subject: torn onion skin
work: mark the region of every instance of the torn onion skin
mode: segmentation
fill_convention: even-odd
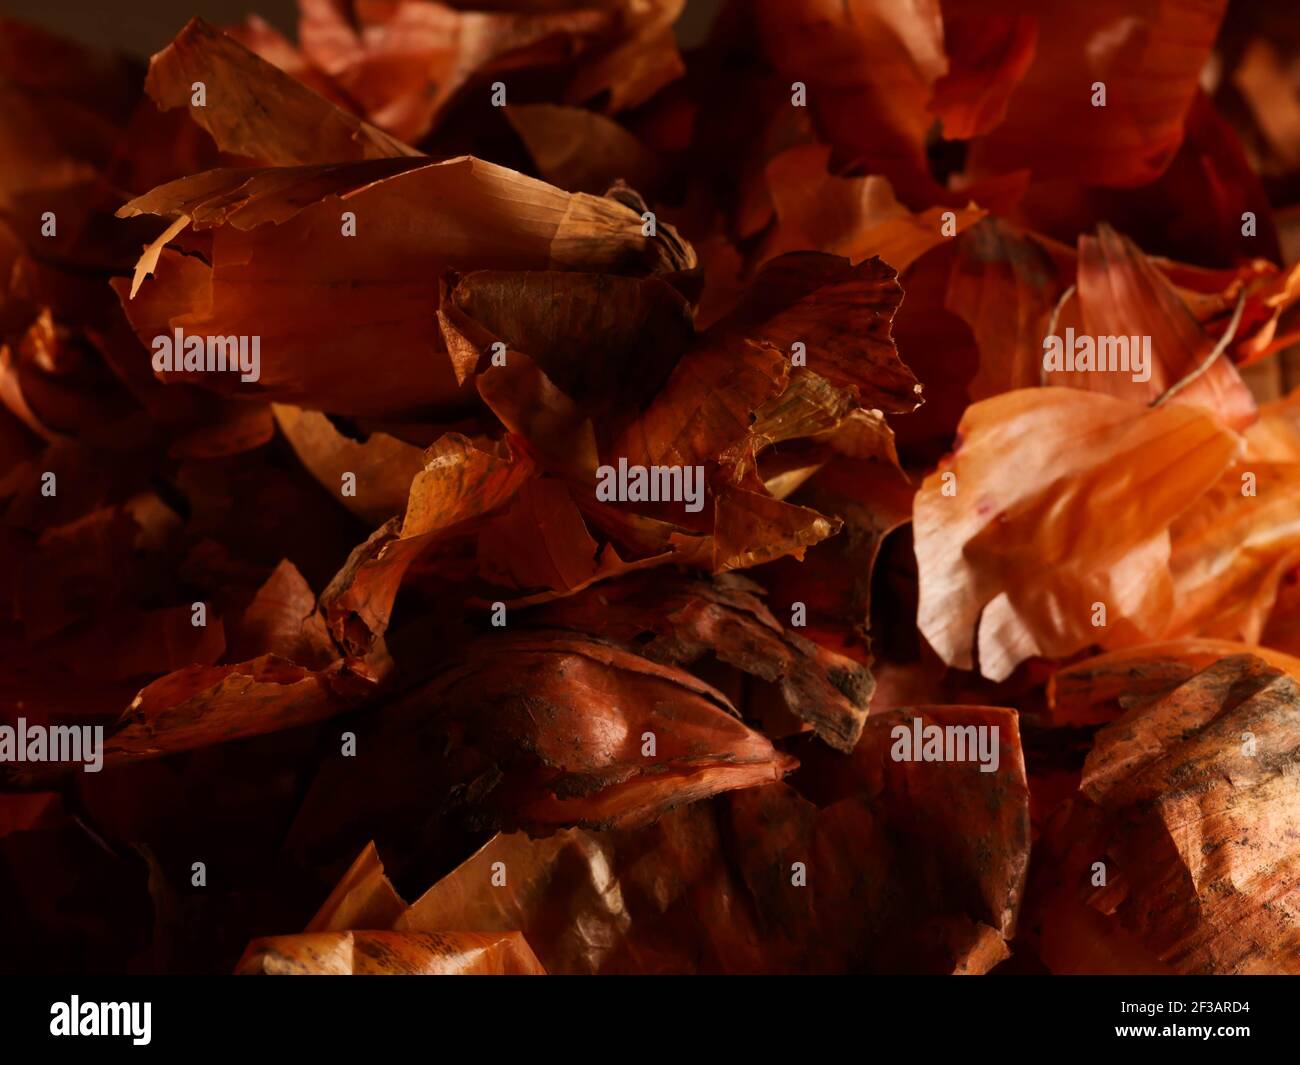
[[[1300,594],[1300,88],[1300,30],[1284,6],[1207,0],[299,0],[297,27],[161,15],[155,55],[113,53],[0,17],[0,864],[0,969],[13,974],[107,972],[286,974],[1290,973],[1296,971]]]

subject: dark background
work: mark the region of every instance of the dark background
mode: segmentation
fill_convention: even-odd
[[[84,43],[122,50],[143,58],[164,47],[192,16],[200,16],[217,26],[241,22],[248,14],[257,14],[294,40],[297,17],[296,0],[97,0],[0,0],[0,13],[42,25]],[[721,0],[688,0],[678,27],[679,41],[688,46],[701,40]]]

